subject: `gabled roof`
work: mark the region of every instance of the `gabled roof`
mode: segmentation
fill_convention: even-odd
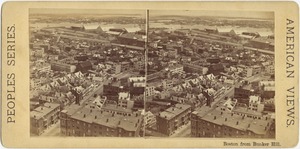
[[[85,30],[93,30],[97,29],[100,30],[101,29],[102,30],[100,26],[101,25],[95,24],[87,24],[83,26]]]
[[[233,31],[236,32],[231,28],[218,28],[219,33],[224,33]]]
[[[139,31],[141,31],[141,28],[139,27],[130,27],[126,28],[127,31],[133,33]]]

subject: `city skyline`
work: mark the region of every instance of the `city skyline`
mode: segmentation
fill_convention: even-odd
[[[275,107],[274,32],[267,32],[274,27],[274,21],[259,21],[256,17],[273,19],[274,12],[255,12],[213,11],[159,10],[149,11],[151,17],[159,17],[160,20],[149,21],[148,33],[139,25],[146,22],[143,17],[147,15],[145,10],[112,10],[54,9],[46,9],[41,16],[28,22],[36,25],[30,27],[30,110],[31,136],[66,136],[133,137],[171,137],[230,138],[234,137],[251,138],[275,138]],[[200,19],[190,19],[182,16],[208,16]],[[43,9],[31,9],[30,14],[38,14]],[[60,17],[46,17],[49,12]],[[122,15],[131,15],[134,17],[125,17],[113,18]],[[77,19],[78,16],[90,16],[83,19]],[[244,20],[240,17],[246,15],[249,19]],[[100,20],[102,24],[91,24]],[[183,19],[171,18],[177,15]],[[229,19],[234,16],[238,21]],[[138,19],[133,16],[139,16],[144,19]],[[227,19],[218,19],[226,15]],[[148,34],[147,44],[144,40]],[[145,53],[145,44],[147,48],[148,53]],[[95,10],[100,17],[95,16]],[[35,16],[29,14],[29,19]],[[228,25],[230,28],[221,28]]]

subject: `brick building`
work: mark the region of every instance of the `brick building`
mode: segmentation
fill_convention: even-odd
[[[162,81],[162,85],[163,89],[168,90],[172,88],[173,86],[173,81],[171,80],[166,80],[166,79]]]
[[[269,138],[273,137],[272,132],[275,128],[274,124],[274,120],[269,116],[263,116],[259,117],[238,113],[232,113],[228,111],[224,110],[220,108],[212,109],[208,107],[203,107],[191,113],[191,131],[193,137],[206,137],[211,138],[209,137],[236,138]]]
[[[110,68],[112,74],[117,74],[121,73],[122,69],[122,65],[120,63],[110,62],[111,61],[105,63],[110,66],[111,70]]]
[[[95,136],[118,137],[139,137],[143,122],[143,116],[137,112],[126,115],[118,112],[109,112],[98,109],[92,108],[87,106],[85,107],[81,107],[77,105],[72,105],[61,112],[61,125],[60,123],[61,130],[61,134],[68,136]]]
[[[40,135],[50,126],[58,122],[60,109],[60,104],[52,103],[46,103],[36,108],[30,112],[30,130],[31,134]]]
[[[132,33],[125,33],[127,34],[123,34],[119,36],[117,37],[119,38],[117,38],[120,43],[125,45],[138,46],[143,47],[145,44],[145,39],[144,39],[145,37],[144,36]]]
[[[159,114],[156,118],[157,124],[157,130],[162,133],[168,135],[170,135],[181,126],[186,124],[190,121],[191,105],[177,104],[173,106],[160,113]]]
[[[76,67],[75,65],[65,64],[67,63],[56,62],[52,62],[50,63],[51,65],[51,70],[57,71],[61,71],[72,72],[70,73],[75,72],[76,68]]]
[[[206,67],[201,66],[196,64],[188,63],[184,63],[184,70],[185,72],[196,73],[203,74],[201,75],[207,74],[208,70],[208,68]]]

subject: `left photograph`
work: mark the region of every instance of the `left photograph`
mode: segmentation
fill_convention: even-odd
[[[30,69],[30,131],[31,137],[54,136],[60,136],[64,137],[71,136],[86,137],[90,136],[97,137],[144,137],[144,101],[146,81],[145,72],[146,11],[142,10],[119,10],[67,9],[29,9],[29,29]]]

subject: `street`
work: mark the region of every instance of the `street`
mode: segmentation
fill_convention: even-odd
[[[89,93],[87,94],[89,95],[84,96],[84,97],[80,102],[81,106],[82,105],[89,101],[88,99],[89,99],[93,96],[95,95],[93,94],[101,94],[103,91],[103,85],[108,83],[110,81],[108,80],[104,80],[106,81],[102,81],[104,82],[102,83],[97,87],[95,88],[97,89],[95,89]]]
[[[171,137],[190,137],[191,135],[191,122],[190,122],[187,124],[182,126],[174,132],[175,133],[170,136]]]
[[[225,93],[220,96],[221,97],[216,98],[214,102],[212,102],[212,106],[213,108],[211,109],[215,109],[218,104],[219,103],[226,97],[232,97],[234,94],[234,86],[229,89],[225,91]]]
[[[45,129],[44,133],[41,134],[41,136],[60,136],[60,121],[57,122],[57,123],[50,126],[46,129]]]

